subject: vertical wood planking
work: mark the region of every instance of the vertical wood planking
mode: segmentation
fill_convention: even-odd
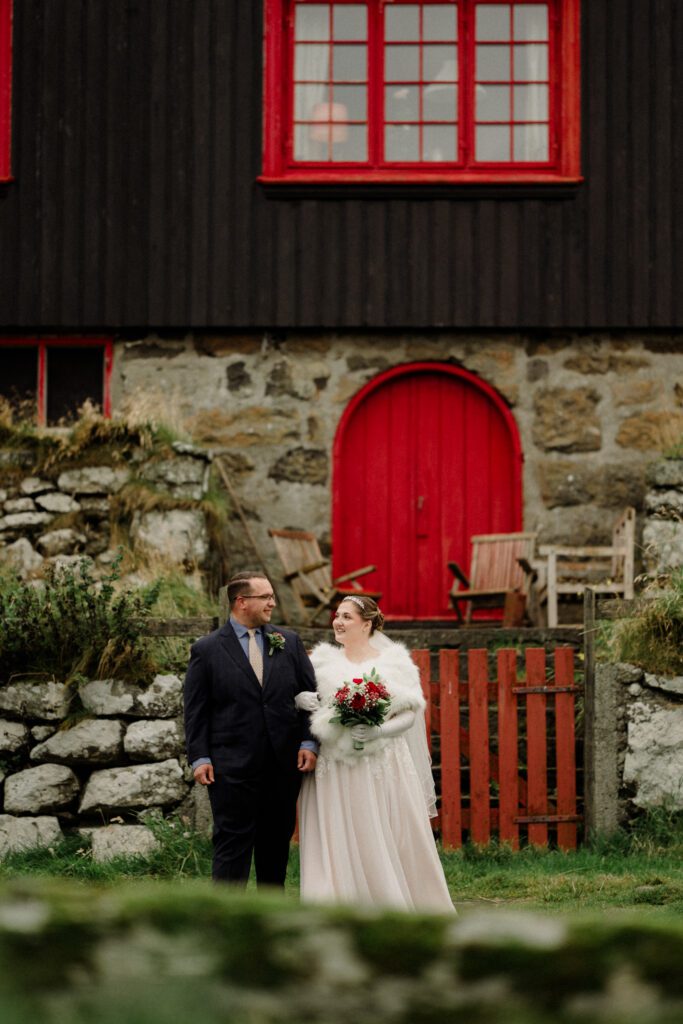
[[[555,727],[556,733],[557,815],[576,815],[575,715],[575,694],[570,692],[555,694],[556,718]],[[574,669],[573,652],[571,648],[557,648],[554,653],[555,681],[556,686],[571,686],[574,682]],[[564,850],[575,849],[577,842],[577,825],[569,823],[558,823],[557,838],[559,847]]]
[[[468,683],[470,746],[470,838],[473,843],[485,845],[490,841],[490,766],[488,704],[488,651],[476,649],[468,651]]]
[[[527,815],[532,816],[548,815],[547,782],[547,739],[546,716],[546,696],[541,693],[530,693],[526,695],[527,705],[526,737],[527,741]],[[546,682],[546,659],[545,650],[540,648],[529,648],[526,652],[526,686],[544,686]],[[530,824],[528,828],[529,844],[546,845],[548,838],[548,828],[546,824]]]
[[[509,842],[516,850],[519,846],[519,828],[514,819],[519,813],[519,769],[517,696],[512,692],[516,682],[516,651],[512,649],[498,651],[497,662],[498,709],[498,754],[499,776],[499,838],[501,842]]]
[[[426,702],[425,717],[428,745],[431,754],[432,746],[432,707],[431,684],[430,654],[429,650],[422,649],[412,650],[412,659],[417,667],[420,674],[420,681],[423,695]]]
[[[441,650],[439,654],[440,708],[441,801],[442,842],[445,848],[459,848],[462,844],[462,825],[460,771],[460,717],[459,694],[459,652],[455,650]]]

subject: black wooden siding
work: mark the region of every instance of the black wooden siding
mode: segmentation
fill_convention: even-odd
[[[683,4],[678,0],[583,0],[583,184],[572,198],[270,199],[255,182],[261,166],[261,0],[15,0],[13,183],[0,191],[0,324],[7,329],[394,327],[522,328],[526,327],[667,328],[683,325],[683,189],[677,186],[683,164]]]

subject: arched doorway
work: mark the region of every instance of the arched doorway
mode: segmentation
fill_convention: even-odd
[[[454,560],[469,570],[470,537],[477,533],[508,532],[522,529],[521,452],[516,425],[508,406],[488,384],[461,368],[439,363],[415,363],[396,367],[376,377],[353,397],[343,415],[335,438],[333,480],[333,552],[335,577],[371,562],[378,571],[361,579],[365,588],[383,591],[382,609],[393,618],[425,619],[449,616],[447,596],[451,580],[446,562]]]

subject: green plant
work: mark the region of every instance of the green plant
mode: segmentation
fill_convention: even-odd
[[[599,629],[599,643],[609,660],[630,662],[655,673],[674,675],[683,673],[683,569],[678,568],[671,571],[668,577],[659,579],[650,585],[638,602],[633,614],[611,623],[601,623]]]
[[[17,674],[50,675],[69,683],[81,676],[102,677],[116,676],[137,680],[147,679],[151,669],[142,642],[145,623],[158,596],[158,588],[153,585],[140,592],[116,591],[115,583],[118,579],[119,558],[115,561],[109,574],[99,581],[93,577],[91,560],[83,557],[76,567],[48,567],[42,586],[16,580],[0,589],[0,661],[4,681]]]

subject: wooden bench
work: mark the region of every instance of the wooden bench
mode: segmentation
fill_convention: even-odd
[[[316,536],[312,533],[304,531],[269,529],[269,534],[272,538],[283,569],[283,578],[289,585],[302,615],[305,624],[310,625],[325,611],[332,611],[344,595],[369,596],[376,600],[381,599],[381,592],[363,590],[356,579],[377,570],[375,565],[368,565],[333,579],[329,560],[323,557]]]
[[[559,626],[560,597],[579,598],[588,586],[597,594],[620,596],[629,601],[634,597],[635,540],[636,513],[634,508],[628,507],[614,524],[611,545],[583,546],[541,545],[538,552],[545,561],[544,572],[541,568],[536,586],[536,594],[540,606],[547,605],[547,624],[550,628]]]

